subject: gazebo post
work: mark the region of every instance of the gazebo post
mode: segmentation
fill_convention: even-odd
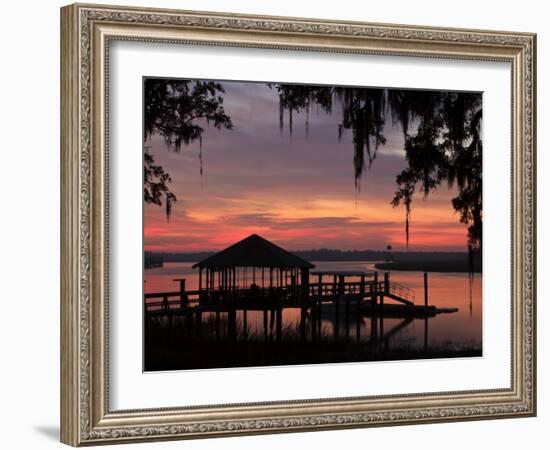
[[[288,289],[289,298],[298,301],[302,298],[307,300],[309,296],[309,271],[314,265],[266,240],[259,236],[254,234],[194,265],[193,269],[198,269],[198,289],[199,295],[211,296],[215,295],[225,298],[235,298],[242,289],[250,289],[251,285],[257,286],[262,295],[269,290],[271,296],[275,292],[280,293],[282,302],[282,291]],[[266,269],[269,269],[269,282],[267,278]],[[261,268],[261,274],[256,270]],[[249,278],[249,268],[251,269]]]
[[[302,295],[302,300],[304,301],[308,299],[309,295],[309,268],[307,267],[302,267],[300,268],[301,276],[301,280],[300,280]]]

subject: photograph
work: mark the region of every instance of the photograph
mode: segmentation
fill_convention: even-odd
[[[379,86],[347,86],[248,81],[143,77],[143,368],[145,372],[202,369],[482,357],[483,107],[483,92],[446,91]]]
[[[517,419],[537,416],[538,327],[537,236],[537,201],[537,158],[537,86],[542,18],[527,7],[513,12],[514,24],[480,3],[455,8],[451,16],[440,8],[406,2],[379,5],[379,12],[352,2],[336,9],[331,4],[262,6],[224,5],[222,13],[200,4],[161,6],[67,5],[49,22],[60,64],[52,74],[59,87],[59,113],[37,124],[60,141],[58,169],[39,164],[39,176],[59,173],[59,208],[48,206],[48,182],[17,199],[33,218],[22,222],[24,239],[10,239],[16,247],[36,237],[59,250],[59,309],[39,301],[40,324],[54,324],[59,342],[59,359],[37,350],[36,333],[29,335],[33,351],[24,353],[17,344],[12,362],[29,352],[27,373],[54,363],[59,390],[59,440],[77,446],[147,442],[154,447],[170,441],[232,437],[239,447],[241,436],[266,448],[286,433],[300,440],[322,435],[318,444],[297,445],[322,448],[339,444],[329,429],[345,434],[372,427],[373,444],[387,445],[389,429],[398,447],[418,441],[429,450],[448,440],[450,426],[469,439],[454,442],[461,448],[497,437],[506,448],[523,446],[516,438],[535,432],[536,418],[520,433],[501,432]],[[48,214],[58,214],[59,240],[45,239],[33,229]],[[28,128],[29,101],[11,115]],[[50,281],[51,258],[46,258],[36,276]],[[18,290],[29,281],[28,261],[20,264],[24,278],[15,283]],[[429,428],[430,439],[419,440],[413,424]],[[40,394],[57,393],[40,382]],[[20,55],[49,56],[29,49]],[[14,247],[5,255],[27,255]],[[30,210],[22,199],[36,199]],[[6,133],[20,140],[26,133]]]

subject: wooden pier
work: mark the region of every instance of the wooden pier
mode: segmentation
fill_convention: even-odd
[[[199,309],[204,312],[227,312],[234,309],[243,309],[261,311],[276,308],[295,308],[320,306],[322,312],[329,313],[348,308],[359,309],[366,315],[373,313],[391,316],[431,316],[441,313],[457,312],[457,308],[441,308],[425,303],[419,305],[415,304],[415,293],[411,289],[390,280],[390,273],[385,273],[382,281],[378,281],[378,273],[331,272],[334,281],[325,282],[322,277],[330,274],[326,273],[313,274],[318,276],[319,282],[307,283],[307,296],[303,296],[303,287],[298,285],[262,288],[256,285],[246,288],[186,290],[185,279],[175,279],[180,285],[180,290],[145,294],[145,313],[149,316],[186,314]],[[361,281],[345,281],[345,277],[360,277]],[[373,277],[369,281],[366,277]]]
[[[334,324],[334,334],[337,339],[340,334],[340,328],[344,328],[344,335],[348,336],[353,322],[359,337],[360,324],[366,316],[371,318],[371,333],[384,335],[383,318],[400,318],[406,324],[417,317],[427,319],[441,313],[457,312],[457,308],[440,308],[428,304],[428,277],[424,276],[424,304],[415,304],[415,291],[390,279],[390,273],[347,271],[325,271],[309,272],[315,266],[256,235],[247,238],[193,266],[199,270],[198,289],[187,290],[185,278],[174,279],[179,285],[179,290],[144,294],[144,315],[147,326],[153,319],[166,320],[170,327],[175,319],[185,322],[187,328],[200,334],[204,315],[214,317],[216,338],[220,337],[219,325],[222,318],[226,323],[227,336],[234,338],[237,333],[237,315],[239,315],[244,336],[248,333],[247,314],[251,311],[263,312],[264,335],[267,341],[268,329],[274,328],[276,338],[281,339],[283,310],[290,308],[300,308],[300,332],[303,339],[310,335],[313,341],[322,334],[321,321],[328,320]]]

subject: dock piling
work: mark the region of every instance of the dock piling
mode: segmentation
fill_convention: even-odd
[[[428,273],[426,272],[424,272],[424,301],[426,308],[428,305]]]
[[[348,295],[349,296],[345,296],[345,319],[346,337],[346,341],[349,341],[350,333],[350,296]]]
[[[377,305],[378,301],[378,272],[375,272],[374,275],[374,282],[372,287],[371,300],[375,306]]]
[[[267,343],[268,339],[268,313],[267,309],[264,309],[263,314],[263,321],[264,335],[264,339]]]
[[[385,271],[384,276],[384,286],[383,290],[380,295],[380,304],[383,309],[384,303],[384,296],[390,293],[390,273]]]
[[[184,278],[179,278],[172,280],[179,282],[180,290],[179,288],[180,296],[180,308],[183,309],[187,308],[188,304],[188,298],[186,292],[186,279]]]
[[[364,315],[370,315],[371,321],[370,331],[372,340],[379,342],[387,338],[384,328],[389,322],[383,318],[400,315],[415,316],[422,319],[444,312],[455,312],[449,308],[438,308],[429,305],[428,273],[423,271],[424,302],[414,305],[414,291],[398,283],[390,281],[391,272],[357,272],[347,271],[310,273],[308,269],[296,270],[266,268],[256,272],[251,266],[247,274],[250,278],[265,287],[248,284],[246,268],[237,272],[233,269],[222,270],[209,268],[199,270],[198,289],[186,290],[186,278],[173,279],[179,283],[179,288],[168,292],[144,293],[145,308],[144,315],[148,323],[157,319],[169,334],[171,327],[184,326],[185,336],[205,334],[204,327],[209,321],[202,324],[203,313],[207,313],[208,318],[215,314],[215,328],[210,331],[215,340],[241,338],[248,339],[253,331],[250,325],[249,311],[263,312],[265,341],[284,339],[283,308],[300,308],[299,339],[317,341],[321,338],[322,320],[331,324],[332,330],[328,330],[336,341],[340,339],[361,341],[361,333],[368,339],[368,331],[361,330]],[[428,323],[426,318],[424,325],[424,346],[428,347]],[[243,319],[242,326],[237,327],[236,314]],[[261,338],[261,314],[258,334]],[[272,288],[267,288],[268,279]],[[224,321],[220,320],[222,313]]]

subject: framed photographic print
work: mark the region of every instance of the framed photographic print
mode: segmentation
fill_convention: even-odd
[[[526,416],[536,414],[535,345],[535,38],[533,34],[103,6],[77,4],[61,8],[62,66],[62,342],[62,441],[71,445],[97,444]]]

